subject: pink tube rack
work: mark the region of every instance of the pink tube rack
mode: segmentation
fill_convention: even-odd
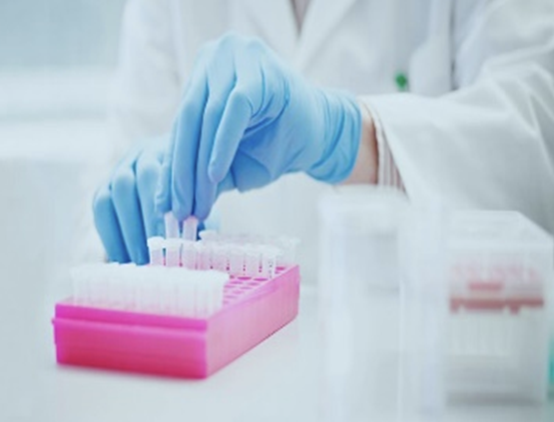
[[[225,286],[223,308],[205,319],[150,314],[111,309],[94,308],[75,305],[71,298],[57,304],[53,321],[57,362],[61,364],[74,365],[185,378],[205,378],[233,361],[294,319],[298,312],[299,286],[300,277],[298,265],[285,268],[278,268],[273,279],[241,277],[232,277]]]

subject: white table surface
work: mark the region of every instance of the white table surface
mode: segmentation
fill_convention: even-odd
[[[0,421],[114,421],[131,420],[135,422],[184,420],[203,421],[320,421],[322,408],[319,398],[321,383],[316,311],[316,297],[313,289],[303,289],[301,297],[301,309],[298,319],[230,365],[206,380],[198,381],[168,379],[79,368],[56,366],[50,321],[52,315],[55,289],[47,289],[47,296],[35,310],[23,306],[13,313],[8,332],[2,334],[1,367]],[[547,406],[541,407],[510,405],[502,407],[485,405],[450,408],[440,420],[451,421],[554,421],[554,404],[551,400]],[[392,405],[395,400],[394,385],[396,360],[392,354],[375,353],[375,382],[384,384],[382,393],[390,396],[380,398],[373,414],[368,416],[368,420],[397,421],[397,414]],[[19,283],[19,293],[28,294],[23,278]],[[0,300],[4,306],[10,299],[5,297]],[[37,297],[29,303],[39,303]]]

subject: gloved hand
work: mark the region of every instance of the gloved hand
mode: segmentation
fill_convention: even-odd
[[[231,34],[205,47],[201,52],[190,77],[174,127],[170,145],[164,157],[156,204],[161,213],[172,210],[179,221],[193,214],[202,220],[207,217],[214,202],[220,192],[236,188],[241,191],[264,186],[286,173],[303,171],[317,179],[334,184],[348,177],[356,161],[361,129],[361,114],[356,101],[347,94],[322,90],[311,85],[298,74],[284,65],[270,49],[260,41]]]
[[[132,261],[140,265],[148,263],[149,259],[146,238],[164,234],[163,217],[155,212],[154,201],[156,188],[160,174],[163,152],[167,147],[168,139],[154,139],[148,146],[136,149],[119,163],[113,173],[109,182],[98,190],[93,201],[93,208],[95,224],[108,256],[109,260],[122,263]]]
[[[163,154],[168,145],[168,136],[165,137],[151,140],[146,146],[136,148],[116,166],[108,183],[100,187],[96,193],[93,202],[94,221],[98,232],[106,251],[109,260],[120,263],[133,262],[139,265],[147,264],[149,259],[146,239],[153,236],[163,236],[165,231],[163,215],[155,211],[155,193],[160,177]],[[197,226],[199,231],[205,228],[214,229],[218,228],[217,216]]]

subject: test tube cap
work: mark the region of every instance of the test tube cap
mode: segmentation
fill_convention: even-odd
[[[181,239],[175,238],[169,238],[164,240],[164,242],[166,250],[170,250],[174,251],[175,250],[179,250],[183,242],[182,243]]]
[[[165,228],[165,232],[166,238],[178,238],[180,233],[180,226],[179,222],[172,212],[169,212],[164,215]]]
[[[197,237],[198,220],[197,218],[193,216],[188,216],[183,223],[183,229],[182,236],[183,240],[196,241]]]
[[[217,239],[218,238],[218,234],[217,231],[213,230],[204,230],[199,233],[199,235],[200,239],[204,241],[213,241]]]
[[[155,236],[147,239],[147,245],[149,249],[153,249],[155,250],[162,249],[164,246],[165,241],[163,237],[159,236]]]

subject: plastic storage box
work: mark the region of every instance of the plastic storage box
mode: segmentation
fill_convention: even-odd
[[[448,349],[445,378],[449,399],[499,399],[543,402],[547,396],[549,376],[549,337],[551,329],[551,291],[552,287],[554,250],[552,238],[544,231],[522,215],[515,212],[460,212],[454,216],[448,235],[447,250],[447,275],[449,283],[450,311],[447,324]]]

